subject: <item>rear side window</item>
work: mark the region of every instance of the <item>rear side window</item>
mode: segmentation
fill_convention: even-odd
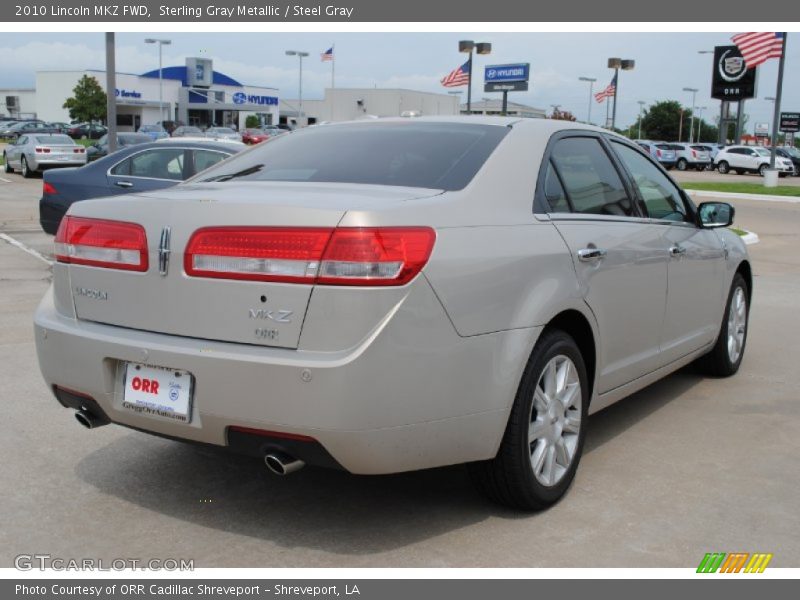
[[[193,150],[194,168],[194,173],[197,173],[213,166],[228,157],[225,153],[210,150],[200,149]]]
[[[111,173],[115,175],[180,181],[183,180],[184,149],[155,149],[145,151],[134,155],[112,168]]]
[[[575,211],[579,213],[615,216],[633,216],[633,205],[615,168],[599,141],[593,138],[576,137],[559,140],[554,146],[551,158],[561,178],[567,195]]]
[[[480,124],[415,122],[410,120],[310,127],[274,138],[269,142],[203,174],[200,180],[226,181],[234,179],[273,181],[321,182],[367,184],[458,190],[466,186],[509,131],[507,127]]]
[[[550,208],[550,212],[558,213],[559,212],[570,212],[570,208],[562,185],[553,167],[552,162],[548,162],[548,166],[545,174],[544,187],[544,193],[547,201]]]

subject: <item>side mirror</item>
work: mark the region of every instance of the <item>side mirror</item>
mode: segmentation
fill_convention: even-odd
[[[733,206],[727,203],[719,202],[706,202],[699,204],[697,210],[697,226],[708,229],[726,227],[732,225],[735,215],[735,210]]]

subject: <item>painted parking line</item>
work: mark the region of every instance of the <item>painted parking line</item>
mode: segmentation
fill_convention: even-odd
[[[52,267],[54,261],[51,260],[36,250],[28,246],[16,239],[4,233],[0,233],[0,239],[13,246],[31,255]]]
[[[2,177],[0,177],[0,182],[8,183],[12,183],[12,181],[4,178]]]

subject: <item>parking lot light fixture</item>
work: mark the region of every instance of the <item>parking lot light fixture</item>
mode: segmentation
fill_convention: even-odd
[[[302,84],[302,64],[303,58],[308,57],[309,53],[304,51],[288,50],[284,53],[288,56],[297,56],[299,60],[299,86],[298,109],[297,125],[300,126],[303,119],[303,107]]]
[[[598,80],[595,78],[585,77],[581,76],[583,77],[579,77],[579,81],[589,82],[589,97],[587,117],[587,123],[591,124],[591,110],[592,106],[593,84]]]
[[[685,87],[684,86],[683,91],[690,92],[692,93],[692,113],[690,119],[690,130],[688,142],[691,143],[693,142],[693,133],[694,115],[696,108],[696,95],[699,90],[697,88]]]
[[[640,107],[639,113],[638,132],[638,139],[642,139],[642,119],[645,102],[646,101],[637,101]]]
[[[458,47],[460,53],[469,53],[468,64],[467,109],[467,114],[471,114],[471,87],[473,67],[473,52],[482,55],[487,55],[491,53],[492,47],[491,43],[481,42],[477,43],[471,40],[461,40]]]
[[[617,109],[617,104],[619,85],[619,70],[633,70],[635,66],[635,61],[632,59],[623,59],[614,57],[608,59],[608,68],[613,69],[615,73],[614,80],[615,83],[613,99],[614,97],[614,103],[612,117],[611,129],[614,130],[615,128]]]
[[[164,116],[163,89],[163,73],[162,50],[164,45],[171,45],[171,40],[167,39],[147,38],[144,40],[146,44],[158,44],[159,54],[159,106],[162,128],[165,119]]]

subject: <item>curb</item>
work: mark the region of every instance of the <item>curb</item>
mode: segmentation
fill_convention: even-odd
[[[705,190],[683,189],[691,196],[701,196],[721,198],[752,200],[777,202],[788,203],[800,203],[800,197],[783,196],[763,194],[750,194],[744,193],[722,192]]]

